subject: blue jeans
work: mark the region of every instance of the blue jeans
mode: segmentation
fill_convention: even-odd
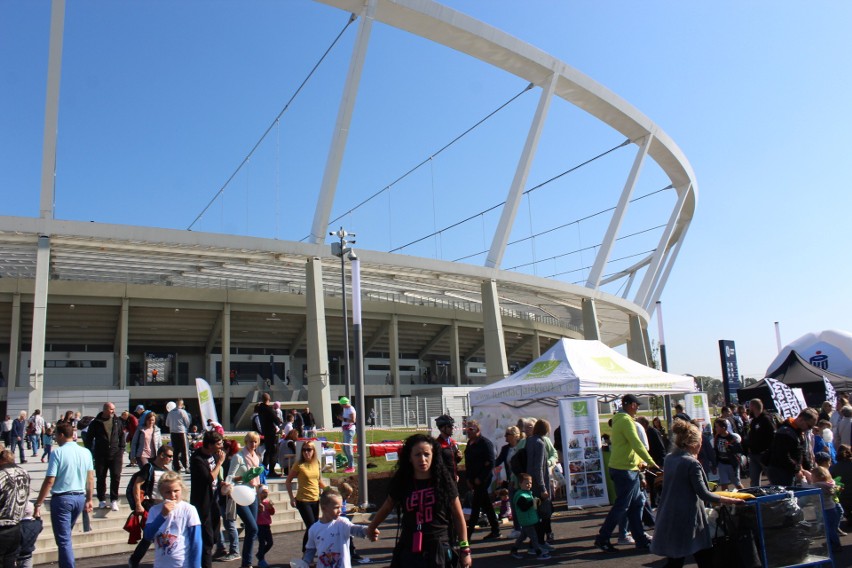
[[[258,530],[257,527],[258,502],[257,497],[252,504],[248,506],[243,506],[237,505],[237,514],[244,524],[244,529],[242,555],[242,566],[252,566],[252,553]]]
[[[37,453],[40,446],[40,441],[41,435],[29,435],[28,437],[31,443],[32,452],[32,456],[35,457],[37,456]]]
[[[626,515],[630,531],[638,548],[647,545],[647,541],[641,519],[643,503],[640,487],[640,473],[636,470],[621,470],[610,468],[609,472],[615,488],[616,499],[605,520],[596,539],[598,543],[608,542],[619,521]]]
[[[83,510],[85,505],[85,496],[81,494],[67,494],[63,495],[53,495],[51,499],[50,514],[53,533],[58,549],[59,568],[75,568],[75,562],[72,539],[72,531],[77,518]]]
[[[354,427],[350,429],[343,429],[343,444],[344,442],[343,450],[348,462],[348,467],[354,467],[354,459],[352,443],[354,439],[355,433],[355,429]]]
[[[19,463],[25,462],[25,443],[23,437],[19,442],[14,435],[11,439],[11,451],[14,455],[16,445],[19,451]]]

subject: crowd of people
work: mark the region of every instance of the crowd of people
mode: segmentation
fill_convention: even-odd
[[[342,567],[371,561],[357,553],[353,537],[379,539],[379,525],[395,510],[400,518],[391,567],[467,568],[472,563],[472,542],[485,516],[483,541],[502,540],[501,517],[512,520],[506,552],[518,560],[529,555],[546,561],[557,544],[551,525],[553,501],[562,480],[560,435],[545,419],[523,418],[505,429],[505,443],[498,445],[486,436],[477,420],[467,420],[463,427],[464,441],[454,440],[455,420],[447,414],[436,418],[437,437],[417,433],[404,441],[386,498],[368,526],[353,525],[343,514],[353,490],[347,484],[327,488],[322,477],[321,445],[310,437],[317,427],[309,408],[285,412],[265,394],[252,417],[254,428],[239,441],[226,439],[215,423],[205,430],[196,444],[190,417],[181,400],[163,418],[141,406],[117,415],[114,403],[105,403],[101,412],[86,423],[72,410],[51,425],[37,411],[4,421],[2,432],[6,448],[0,454],[0,557],[6,566],[30,566],[45,501],[50,498],[51,525],[62,568],[75,566],[71,533],[78,519],[98,508],[120,511],[119,497],[124,490],[131,514],[139,518],[138,544],[129,558],[130,567],[138,567],[153,546],[154,567],[211,567],[214,560],[240,560],[242,568],[269,566],[266,556],[273,546],[271,523],[275,510],[264,478],[282,474],[290,502],[304,523],[302,564]],[[715,490],[761,485],[812,486],[822,490],[827,533],[833,547],[840,547],[841,520],[852,514],[852,490],[836,499],[835,477],[852,484],[852,407],[844,394],[835,402],[782,421],[764,409],[761,399],[724,407],[705,431],[678,404],[670,433],[659,419],[640,415],[641,399],[629,393],[623,397],[603,443],[615,499],[595,537],[594,546],[605,553],[626,545],[667,558],[666,567],[677,568],[692,556],[699,567],[712,566],[712,536],[705,506],[741,504],[740,500],[711,490],[710,478],[718,479]],[[35,501],[30,504],[30,477],[18,464],[38,455],[49,465]],[[340,399],[347,472],[355,469],[346,428],[357,423],[357,414],[345,398]],[[126,488],[119,487],[123,467],[138,467]],[[163,445],[162,422],[171,430],[171,443]]]

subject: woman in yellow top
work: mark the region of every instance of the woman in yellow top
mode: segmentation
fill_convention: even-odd
[[[247,480],[242,479],[250,470],[260,465],[260,457],[256,452],[260,439],[259,435],[253,431],[246,434],[244,440],[244,448],[235,454],[232,460],[228,475],[234,482],[252,486],[256,491],[260,484],[260,480],[257,476]],[[258,501],[256,497],[254,502],[248,506],[237,505],[236,510],[237,514],[242,521],[245,529],[243,541],[242,558],[242,567],[248,567],[252,565],[251,561],[252,551],[258,531],[257,526]]]
[[[302,446],[299,456],[295,464],[291,467],[285,482],[290,499],[290,505],[296,507],[305,525],[305,531],[303,537],[302,552],[306,548],[308,529],[319,519],[319,502],[321,490],[325,488],[321,475],[320,462],[313,442],[307,440]],[[294,498],[292,487],[292,481],[294,477],[298,479],[298,489]]]

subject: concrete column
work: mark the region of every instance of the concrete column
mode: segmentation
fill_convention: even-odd
[[[28,386],[28,409],[42,408],[43,394],[44,366],[48,291],[49,279],[50,251],[50,241],[48,236],[40,235],[38,242],[35,287],[31,344],[31,354]]]
[[[222,317],[221,340],[222,346],[221,365],[223,388],[222,413],[221,418],[226,429],[231,430],[233,426],[231,418],[231,393],[230,370],[231,332],[230,326],[231,320],[231,308],[230,303],[225,303],[223,307]]]
[[[393,392],[392,396],[396,398],[400,398],[399,351],[399,320],[397,314],[392,314],[388,333],[390,356],[390,371],[393,388]]]
[[[117,364],[118,368],[119,388],[123,390],[127,388],[128,382],[128,338],[129,316],[129,298],[122,298],[121,312],[120,317],[118,343],[119,341],[118,352],[118,359]]]
[[[492,279],[482,283],[481,287],[485,349],[486,359],[487,382],[491,383],[504,378],[509,374],[502,324],[496,284],[496,280]]]
[[[534,342],[532,350],[533,359],[538,359],[541,355],[541,345],[540,341],[541,341],[539,330],[535,330],[533,336],[534,334]]]
[[[630,338],[627,345],[628,357],[633,360],[638,362],[644,365],[648,365],[648,355],[645,348],[645,340],[643,336],[647,333],[638,315],[629,315],[629,324]]]
[[[458,323],[455,319],[452,323],[450,343],[450,365],[451,373],[454,378],[454,384],[457,386],[461,386],[463,372],[459,344],[459,328]]]
[[[21,300],[20,293],[13,293],[12,302],[10,338],[9,361],[7,372],[7,377],[8,393],[23,386],[20,377],[20,364],[21,310]]]
[[[314,414],[318,428],[332,428],[332,415],[329,380],[328,359],[328,352],[326,336],[324,294],[321,259],[317,257],[307,259],[306,270],[306,336],[308,375],[308,394],[309,404]]]
[[[600,334],[596,312],[595,300],[589,298],[582,298],[582,309],[583,329],[584,339],[589,340],[600,340]]]

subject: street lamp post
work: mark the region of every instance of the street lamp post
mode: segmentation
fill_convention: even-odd
[[[355,237],[355,233],[348,233],[342,226],[338,231],[329,233],[329,235],[337,237],[340,241],[331,244],[332,254],[340,258],[341,262],[341,278],[342,304],[344,335],[345,386],[345,393],[347,398],[351,398],[350,389],[351,380],[350,363],[349,330],[347,311],[346,284],[345,259],[347,254],[352,250],[347,245],[355,243],[355,240],[348,240],[347,237]]]

